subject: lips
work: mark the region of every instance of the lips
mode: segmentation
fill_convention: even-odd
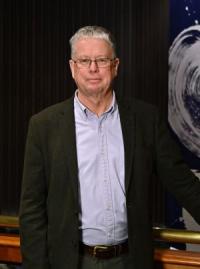
[[[86,79],[89,81],[100,81],[100,78],[92,78],[90,79]]]
[[[93,84],[99,83],[101,80],[102,79],[91,78],[93,79],[88,79],[87,82]]]

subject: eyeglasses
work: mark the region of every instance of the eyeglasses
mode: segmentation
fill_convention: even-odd
[[[110,63],[115,60],[115,58],[113,59],[102,57],[103,58],[98,58],[93,60],[89,58],[85,58],[74,60],[72,59],[73,62],[76,63],[77,67],[80,68],[89,68],[91,65],[93,61],[98,67],[98,68],[102,68],[110,66]]]

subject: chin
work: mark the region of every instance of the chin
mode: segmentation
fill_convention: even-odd
[[[99,88],[95,87],[88,87],[87,91],[93,93],[99,93],[103,92],[103,89],[98,87]]]

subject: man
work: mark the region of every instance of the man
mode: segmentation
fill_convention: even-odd
[[[123,101],[117,98],[111,85],[118,72],[119,60],[116,56],[114,39],[106,29],[96,26],[88,26],[78,30],[71,38],[71,58],[69,62],[73,78],[78,86],[73,98],[48,108],[31,118],[27,139],[21,200],[20,217],[21,243],[24,269],[113,269],[153,269],[152,223],[150,208],[151,195],[150,188],[152,175],[157,174],[164,184],[176,197],[181,204],[200,222],[200,183],[183,162],[176,146],[172,140],[156,109],[152,106],[136,100],[127,100]]]

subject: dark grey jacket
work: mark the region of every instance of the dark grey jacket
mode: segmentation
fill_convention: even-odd
[[[79,244],[78,217],[79,208],[78,193],[78,177],[73,98],[48,108],[31,118],[27,139],[20,211],[20,227],[23,262],[23,269],[76,269],[78,261],[78,248]],[[125,178],[128,224],[128,233],[130,252],[134,269],[153,269],[153,248],[152,243],[151,194],[152,175],[157,174],[165,186],[192,215],[200,222],[200,185],[199,181],[182,161],[180,154],[165,125],[160,119],[157,110],[152,106],[136,100],[118,101],[125,151]]]

